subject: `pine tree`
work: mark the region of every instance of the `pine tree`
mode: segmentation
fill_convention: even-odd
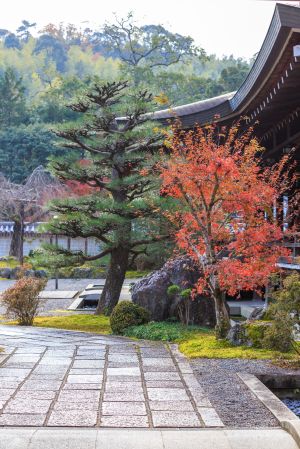
[[[69,151],[69,157],[53,160],[52,167],[54,174],[62,181],[67,182],[72,181],[92,187],[93,192],[85,195],[57,200],[50,206],[56,217],[48,227],[52,233],[73,237],[94,238],[102,244],[100,253],[90,257],[82,252],[74,252],[52,247],[51,251],[56,253],[59,257],[64,256],[67,262],[77,263],[101,258],[109,254],[110,258],[105,285],[99,301],[96,313],[110,313],[118,301],[130,259],[145,251],[148,245],[169,237],[163,229],[161,218],[157,212],[162,200],[159,195],[159,177],[156,172],[156,167],[163,135],[162,131],[153,125],[150,114],[146,114],[148,110],[153,110],[153,96],[146,91],[131,92],[127,82],[110,82],[102,85],[97,82],[78,103],[68,106],[81,115],[81,119],[67,128],[56,130],[56,134],[62,139],[62,146]]]
[[[13,68],[9,67],[0,78],[0,127],[4,129],[7,125],[8,126],[18,125],[25,122],[27,118],[26,106],[25,101],[25,88],[22,81],[22,78],[17,76]]]

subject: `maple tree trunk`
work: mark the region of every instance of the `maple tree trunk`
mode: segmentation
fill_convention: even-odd
[[[216,330],[216,339],[222,339],[226,337],[230,328],[230,319],[227,307],[226,305],[225,296],[221,289],[217,286],[214,290],[212,294],[215,303],[216,323],[215,332]]]
[[[108,316],[112,311],[116,304],[118,303],[125,276],[128,265],[129,255],[129,250],[122,247],[113,250],[111,254],[110,262],[106,278],[105,286],[104,287],[97,306],[95,314],[99,314],[103,313]]]
[[[14,221],[14,226],[11,243],[10,245],[9,256],[17,258],[22,265],[23,263],[23,257],[24,235],[24,211],[22,207],[18,219]]]

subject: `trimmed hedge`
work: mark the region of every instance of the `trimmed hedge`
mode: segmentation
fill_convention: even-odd
[[[150,319],[150,314],[148,310],[129,301],[123,301],[118,304],[114,308],[110,317],[110,323],[113,333],[118,334],[122,334],[125,329],[131,326],[135,326],[148,323]]]

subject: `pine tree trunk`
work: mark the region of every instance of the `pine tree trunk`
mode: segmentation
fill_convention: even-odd
[[[224,293],[217,286],[212,294],[215,303],[216,323],[215,332],[216,330],[216,338],[219,339],[227,338],[226,337],[230,328],[230,319],[226,303]]]
[[[119,247],[112,251],[111,256],[110,262],[108,270],[105,284],[96,309],[96,314],[105,313],[103,314],[109,315],[112,311],[116,304],[118,303],[125,276],[128,265],[129,255],[129,250],[122,247]]]
[[[15,257],[19,260],[20,264],[23,264],[23,257],[24,235],[24,207],[21,207],[20,213],[18,218],[14,221],[14,226],[11,243],[10,245],[9,256]]]

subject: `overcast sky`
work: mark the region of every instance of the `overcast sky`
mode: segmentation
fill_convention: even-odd
[[[56,24],[60,22],[71,23],[84,28],[88,26],[97,28],[106,21],[112,21],[114,11],[121,17],[125,16],[128,11],[132,10],[140,23],[161,23],[172,31],[192,36],[197,44],[201,46],[209,53],[215,53],[220,56],[234,54],[232,55],[248,58],[252,57],[259,49],[266,33],[275,7],[275,1],[267,0],[112,0],[7,0],[1,5],[0,28],[15,30],[23,19],[38,23],[38,29],[51,22]],[[299,5],[300,1],[295,2],[285,2]]]

